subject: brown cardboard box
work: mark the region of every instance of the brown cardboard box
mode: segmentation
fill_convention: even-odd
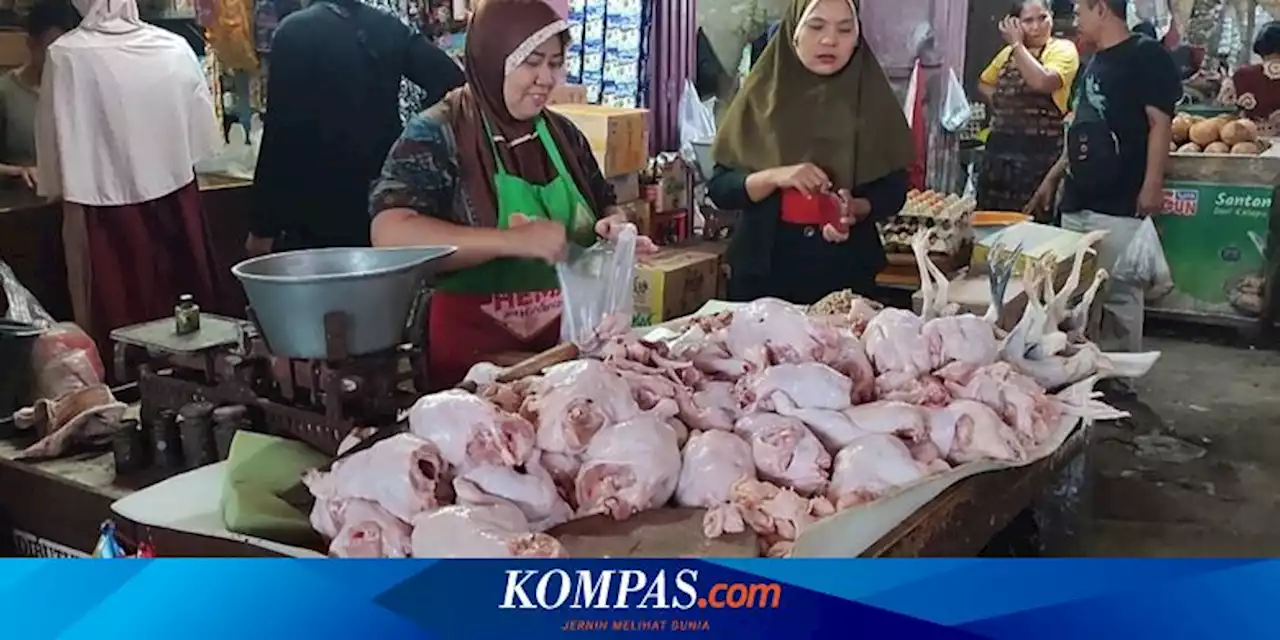
[[[608,179],[615,192],[616,202],[621,203],[630,202],[641,198],[641,191],[639,173],[629,173]]]
[[[587,92],[585,86],[572,84],[565,84],[557,86],[553,89],[548,97],[547,105],[578,104],[583,104],[587,102]]]
[[[715,299],[722,300],[727,299],[727,289],[730,270],[726,255],[729,245],[728,240],[713,240],[711,241],[700,241],[688,246],[689,250],[708,253],[716,255],[719,260],[719,270],[720,274]]]
[[[647,110],[623,108],[584,104],[570,104],[551,107],[553,111],[571,120],[586,136],[604,176],[610,178],[644,170],[648,160],[648,137]]]
[[[714,254],[686,249],[664,249],[644,263],[638,265],[633,287],[635,307],[633,326],[648,326],[693,313],[708,301],[715,298],[720,277],[719,268],[720,259]]]

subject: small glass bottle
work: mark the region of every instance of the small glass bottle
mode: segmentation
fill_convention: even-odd
[[[174,311],[176,335],[187,335],[198,332],[200,328],[200,308],[191,294],[182,294],[179,299]]]

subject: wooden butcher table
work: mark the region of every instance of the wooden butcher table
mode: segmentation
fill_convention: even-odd
[[[1043,553],[1054,556],[1075,551],[1057,540],[1075,538],[1083,506],[1088,504],[1087,492],[1078,489],[1086,468],[1082,462],[1089,431],[1077,430],[1055,454],[1025,467],[980,474],[956,483],[866,550],[865,556],[904,557],[976,556],[1020,514],[1035,506]],[[92,552],[99,524],[114,517],[125,539],[151,539],[160,555],[187,557],[245,557],[278,555],[271,551],[240,542],[161,529],[150,529],[122,522],[110,512],[110,504],[140,487],[115,484],[110,454],[32,464],[12,461],[17,449],[0,440],[0,555],[27,555],[42,540],[45,555],[59,547],[86,555]],[[4,529],[16,530],[19,544],[6,550],[5,546],[13,536]],[[1069,482],[1059,481],[1066,473]]]

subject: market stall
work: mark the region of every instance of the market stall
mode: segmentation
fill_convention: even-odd
[[[914,349],[920,317],[843,294],[808,311],[771,300],[737,307],[711,306],[695,316],[547,353],[542,376],[478,379],[475,390],[409,397],[408,433],[356,429],[357,423],[391,429],[396,417],[383,380],[406,392],[414,377],[399,377],[405,361],[361,349],[355,308],[327,314],[320,336],[325,365],[305,350],[309,326],[296,307],[289,328],[279,324],[280,312],[249,291],[254,324],[204,316],[194,337],[174,341],[172,320],[120,330],[115,340],[142,352],[137,420],[113,437],[112,469],[48,461],[80,479],[69,483],[27,464],[6,463],[1,471],[23,490],[4,498],[9,520],[29,546],[33,537],[83,550],[85,520],[99,517],[103,500],[125,495],[111,506],[122,539],[149,542],[162,554],[404,555],[412,520],[414,547],[477,535],[520,547],[434,548],[434,553],[599,554],[638,534],[671,554],[828,556],[948,553],[977,550],[1076,457],[1088,432],[1077,423],[1120,415],[1091,398],[1089,373],[1140,376],[1142,372],[1115,355],[1101,356],[1079,338],[1034,362],[1021,355],[944,350],[919,378],[895,352]],[[769,325],[796,340],[797,354],[820,335],[843,336],[809,361],[788,362],[732,337],[743,330],[770,332]],[[937,314],[948,305],[945,277],[926,275],[924,315],[941,331],[951,323],[994,333],[989,319]],[[963,379],[982,370],[1039,399],[1035,415],[990,400]],[[713,346],[761,360],[758,371],[731,383],[697,376],[732,375],[707,359]],[[624,414],[578,432],[553,407],[572,407],[580,395],[592,407],[613,406]],[[1071,336],[1080,310],[1060,303],[1051,290],[1040,307]],[[469,514],[504,507],[514,520],[475,529]],[[76,515],[56,514],[57,504],[31,495],[86,491],[62,502],[82,505]],[[981,417],[982,433],[937,426],[961,414]],[[454,519],[460,538],[426,536],[438,518]],[[456,410],[477,410],[492,417],[477,425],[444,418]],[[579,461],[580,471],[566,475],[544,452]],[[366,291],[388,286],[386,270],[364,275]],[[885,424],[863,412],[903,412]],[[780,422],[751,429],[736,426],[743,419]],[[371,509],[365,517],[347,511],[354,500]],[[166,475],[171,477],[138,493],[127,490]],[[922,233],[912,247],[924,257],[929,239]],[[806,395],[827,386],[837,391],[823,400]],[[795,368],[795,377],[769,374],[772,367]],[[396,497],[373,488],[403,484]],[[719,326],[728,333],[719,338],[698,336]],[[409,298],[409,291],[383,288],[383,294]],[[285,476],[260,476],[263,465]],[[405,268],[431,264],[425,255]],[[1027,339],[1025,322],[1013,334]],[[1045,396],[1044,387],[1069,389]],[[406,357],[412,346],[393,349]]]
[[[1257,139],[1252,126],[1222,115],[1195,122],[1191,116],[1182,115],[1175,130],[1175,142],[1180,149],[1172,154],[1166,171],[1165,212],[1155,219],[1174,287],[1172,292],[1148,303],[1150,312],[1199,322],[1254,325],[1263,316],[1265,292],[1268,287],[1265,268],[1270,225],[1276,210],[1276,191],[1280,182],[1280,149],[1273,140]]]

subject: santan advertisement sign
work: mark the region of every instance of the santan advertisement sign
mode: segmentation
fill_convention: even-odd
[[[699,570],[690,569],[646,571],[634,570],[525,570],[506,570],[505,588],[498,609],[582,612],[582,616],[566,621],[563,631],[605,630],[697,630],[709,627],[707,620],[687,619],[589,619],[590,612],[649,611],[688,611],[698,609],[778,609],[782,601],[782,585],[775,582],[719,582],[699,584]]]

